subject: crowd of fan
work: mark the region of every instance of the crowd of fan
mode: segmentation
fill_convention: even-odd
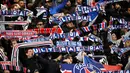
[[[114,46],[119,47],[119,48],[130,47],[130,41],[129,39],[124,42],[123,44],[122,37],[129,37],[130,35],[129,27],[127,27],[120,29],[115,29],[110,32],[108,32],[108,29],[110,25],[109,20],[110,22],[111,17],[118,18],[122,18],[129,22],[130,18],[130,2],[125,0],[123,1],[112,3],[107,4],[105,7],[105,14],[101,12],[98,15],[97,19],[91,24],[97,24],[103,22],[103,21],[107,23],[108,28],[105,29],[100,31],[97,29],[98,30],[94,30],[91,26],[92,30],[88,32],[84,32],[81,28],[82,27],[88,26],[90,23],[84,20],[82,21],[72,21],[63,23],[60,27],[57,23],[51,23],[47,20],[53,16],[56,16],[60,18],[60,17],[74,13],[78,5],[79,6],[88,6],[86,2],[88,0],[24,0],[0,0],[0,4],[5,5],[5,8],[13,10],[23,10],[28,9],[32,11],[33,12],[33,16],[31,20],[31,23],[29,23],[28,28],[21,27],[23,26],[21,25],[13,25],[7,24],[9,25],[4,25],[5,30],[22,30],[38,28],[62,28],[62,29],[64,33],[74,32],[78,31],[75,29],[79,29],[81,33],[80,36],[88,36],[89,33],[93,34],[101,39],[103,43],[103,47],[104,51],[85,52],[73,53],[46,53],[37,55],[34,55],[34,53],[32,49],[22,50],[21,54],[22,56],[23,52],[26,57],[26,59],[22,57],[21,61],[23,66],[29,68],[31,73],[39,71],[41,73],[44,71],[46,73],[60,73],[60,67],[59,63],[69,63],[67,64],[79,63],[83,61],[83,56],[86,55],[105,55],[107,58],[108,64],[111,65],[118,65],[122,66],[122,69],[130,69],[129,65],[130,57],[129,51],[121,56],[120,56],[111,49],[113,45]],[[14,39],[1,38],[0,41],[0,49],[5,52],[5,55],[7,55],[9,61],[11,58],[12,48],[17,45],[18,41]],[[28,16],[16,16],[12,17],[5,17],[4,21],[12,21],[19,20],[23,21],[28,20]],[[47,8],[46,18],[43,18],[44,13],[38,16],[37,15],[38,11],[36,9],[39,8]],[[86,46],[97,45],[102,44],[99,42],[93,42],[89,40],[90,41],[83,41],[82,44]],[[113,23],[113,25],[121,25],[118,20],[114,20]],[[93,1],[92,5],[96,5],[97,4],[99,0],[94,0],[94,3]],[[52,41],[54,42],[60,40],[65,40],[63,39],[56,39]],[[47,37],[51,34],[40,34]],[[72,41],[78,41],[78,38],[76,38]],[[3,16],[1,14],[1,20],[3,20]],[[10,73],[8,72],[3,72],[6,73]],[[104,0],[107,1],[109,0]],[[3,29],[2,27],[1,30]]]

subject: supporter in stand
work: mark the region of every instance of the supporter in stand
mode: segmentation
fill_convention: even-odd
[[[63,33],[74,32],[76,28],[76,27],[73,21],[71,21],[63,23],[62,30],[65,32]]]
[[[57,6],[54,6],[52,0],[46,0],[46,7],[49,8],[50,12],[49,10],[50,15],[56,14],[56,13],[60,12],[63,7],[64,9],[64,7],[66,4],[68,0],[63,0],[63,2]]]
[[[37,70],[35,70],[34,73],[39,73],[39,71]]]
[[[130,27],[126,26],[125,27],[121,29],[122,33],[122,37],[130,37],[130,33],[129,28]]]
[[[130,70],[130,55],[128,58],[128,61],[125,67],[125,70]]]
[[[71,55],[69,54],[67,54],[64,56],[63,63],[72,64],[73,63],[73,59]]]
[[[44,20],[44,23],[43,20],[38,20],[36,26],[36,28],[40,29],[41,28],[45,28],[46,25]]]
[[[126,21],[130,21],[130,5],[127,9],[128,10],[124,13],[123,17],[124,16]]]
[[[41,58],[37,58],[40,57],[35,55],[34,57],[34,51],[31,49],[27,49],[26,52],[26,58],[23,65],[29,69],[30,71],[30,73],[32,73],[36,70],[40,71],[41,70],[42,72],[47,63],[47,61],[43,59],[43,61]],[[41,62],[42,60],[42,64]]]
[[[117,46],[119,46],[122,39],[123,38],[117,39],[120,37],[118,36],[117,35],[116,29],[115,31],[113,30],[114,31],[110,33],[109,31],[108,34],[108,41],[109,41],[115,44],[115,46],[119,47]]]
[[[10,73],[10,71],[8,70],[4,70],[4,73]]]
[[[105,47],[104,45],[104,53],[107,57],[108,63],[110,65],[116,65],[120,63],[121,63],[120,59],[117,54],[117,52],[116,54],[112,48],[114,45],[112,42],[108,42],[106,45]]]
[[[79,6],[77,5],[82,5],[83,1],[84,0],[76,0],[76,5]]]
[[[24,10],[25,8],[25,2],[22,0],[20,0],[18,3],[20,7],[21,10]]]
[[[1,38],[1,40],[2,44],[1,42],[3,49],[4,47],[4,51],[8,53],[7,54],[8,60],[11,60],[11,56],[12,50],[10,43],[11,44],[9,41],[11,40],[5,38]]]
[[[65,6],[61,11],[61,13],[62,11],[65,15],[74,13],[76,9],[75,8],[74,2],[75,4],[75,2],[71,0],[68,0],[68,1]]]
[[[43,72],[48,73],[62,73],[60,71],[60,67],[55,58],[55,60],[48,60],[43,58],[39,55],[34,55],[34,53],[32,49],[27,49],[26,51],[26,55],[27,57],[25,61],[24,62],[24,66],[28,68],[28,70],[29,68],[31,73],[35,71],[36,70],[37,70],[41,73]],[[59,59],[58,57],[57,60]]]

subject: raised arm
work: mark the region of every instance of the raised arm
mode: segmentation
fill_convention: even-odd
[[[64,7],[68,1],[69,0],[63,0],[63,2],[57,6],[56,7],[56,8],[58,12],[63,8],[64,8]]]

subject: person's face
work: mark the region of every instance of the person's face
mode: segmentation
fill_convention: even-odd
[[[130,8],[127,9],[129,10],[127,10],[130,15]]]
[[[130,47],[130,40],[127,40],[125,43],[125,47]]]
[[[128,32],[128,29],[126,28],[122,28],[124,29],[120,29],[125,33]]]
[[[14,2],[18,2],[20,0],[14,0]]]
[[[115,33],[112,33],[112,40],[117,40],[117,37]]]
[[[44,26],[43,22],[38,22],[36,27],[39,28],[44,28]]]
[[[10,71],[8,70],[4,70],[4,73],[10,73]]]
[[[18,10],[20,7],[16,2],[16,5],[15,3],[11,9],[14,10]]]
[[[116,9],[120,8],[120,6],[121,5],[117,4],[115,6]]]
[[[47,7],[51,7],[52,6],[52,2],[51,1],[47,1],[46,4]]]
[[[18,10],[19,8],[16,4],[14,7],[14,10]]]
[[[78,5],[79,4],[82,4],[82,0],[77,0]]]
[[[34,53],[33,49],[29,49],[27,53],[26,54],[28,58],[29,58],[33,57]]]
[[[70,23],[67,23],[67,27],[70,28],[74,28],[75,27],[73,23],[72,22],[68,22]]]
[[[24,1],[19,1],[19,3],[20,7],[24,7],[25,5]]]
[[[70,7],[71,6],[71,2],[69,0],[66,4],[66,6]]]
[[[85,26],[87,22],[88,21],[83,21],[82,24],[82,26]]]
[[[17,41],[15,40],[13,41],[12,42],[12,47],[15,47],[17,45]]]
[[[114,9],[114,5],[112,5],[112,9]]]
[[[33,72],[36,73],[40,73],[38,72]]]
[[[109,46],[110,50],[113,46],[113,44]]]
[[[71,64],[72,64],[73,60],[72,57],[68,57],[66,60],[66,63]]]
[[[73,61],[72,57],[69,57],[71,64]]]
[[[60,28],[58,27],[60,26],[57,25],[53,26],[53,28]]]

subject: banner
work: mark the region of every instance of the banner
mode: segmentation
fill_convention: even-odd
[[[11,62],[9,61],[0,61],[0,64],[5,65],[11,65]]]
[[[34,31],[30,31],[26,30],[28,31],[20,30],[6,30],[4,31],[0,31],[1,36],[32,36],[36,35],[36,32]]]
[[[61,64],[62,73],[100,73],[108,71],[114,71],[112,72],[117,71],[121,70],[121,68],[122,67],[118,66],[104,65],[86,56],[84,56],[83,61],[83,63],[75,64]]]
[[[129,51],[130,51],[130,47],[126,48],[122,48],[114,47],[111,49],[115,51],[113,52],[115,52],[120,56],[121,56],[125,53]]]
[[[44,28],[36,29],[38,28],[34,29],[29,29],[30,31],[34,31],[38,33],[38,34],[42,34],[49,33],[47,34],[52,33],[53,34],[54,33],[58,33],[59,34],[63,33],[62,29],[60,28]]]
[[[0,15],[10,15],[23,16],[27,16],[31,14],[33,13],[29,10],[21,10],[23,11],[19,10],[0,10]]]
[[[57,34],[63,33],[62,29],[60,28],[42,28],[40,29],[32,29],[24,31],[25,30],[8,30],[2,31],[1,29],[0,34],[2,36],[31,36],[35,35],[49,33],[47,34],[52,33],[52,34],[55,33],[59,33]]]
[[[17,72],[21,71],[25,73],[27,73],[27,68],[18,66],[6,65],[0,64],[0,68],[3,70],[8,70],[19,71]]]
[[[84,20],[88,22],[92,21],[91,16],[80,16],[76,14],[78,13],[73,13],[75,14],[71,14],[63,17],[62,18],[58,18],[54,17],[49,21],[52,22],[52,21],[60,25],[62,25],[62,23],[76,20]]]
[[[65,46],[69,46],[73,47],[71,46],[75,47],[76,46],[81,47],[82,45],[82,43],[81,42],[69,41],[56,41],[56,46],[58,47]]]
[[[38,53],[51,52],[75,52],[86,51],[90,51],[103,50],[103,46],[101,45],[97,46],[93,46],[79,47],[69,47],[71,46],[62,47],[64,46],[60,47],[54,47],[48,48],[44,47],[38,48],[33,48],[34,52],[34,53]]]
[[[91,64],[61,64],[61,67],[62,71],[61,69],[62,73],[118,73],[116,72],[121,73],[126,73],[126,71],[121,70],[119,66],[113,66],[109,65],[105,65],[105,68],[107,66],[109,69],[109,71],[104,71],[98,70],[100,69]],[[130,71],[128,70],[127,72],[129,73]]]
[[[7,61],[8,59],[9,58],[5,55],[4,51],[0,50],[0,56],[3,61]],[[1,47],[1,49],[2,49],[2,48]],[[4,50],[4,49],[3,48],[3,50]]]
[[[34,40],[34,38],[38,38],[38,35],[34,35],[32,36],[1,36],[0,38],[13,39],[17,40],[18,41],[24,41],[29,40],[33,38]]]
[[[84,20],[88,22],[94,21],[93,20],[98,14],[97,13],[95,14],[94,12],[98,12],[100,9],[100,5],[98,4],[94,7],[80,6],[78,6],[76,12],[68,15],[66,16],[60,17],[62,18],[52,17],[50,21],[51,22],[55,22],[59,24],[60,26],[63,22],[67,22],[77,20]],[[85,13],[89,13],[88,16],[81,15],[83,14],[87,14]],[[93,15],[91,15],[92,12]]]
[[[126,21],[124,20],[126,19],[120,18],[122,19],[112,17],[111,20],[111,21],[118,20],[119,23],[125,25],[130,25],[130,22]]]
[[[55,33],[50,36],[51,39],[62,38],[71,38],[72,37],[73,38],[79,36],[79,33],[77,32],[71,32],[69,33],[63,33],[61,34]]]
[[[25,25],[29,23],[28,21],[0,21],[0,24],[8,24],[11,25],[9,24],[14,25]]]

